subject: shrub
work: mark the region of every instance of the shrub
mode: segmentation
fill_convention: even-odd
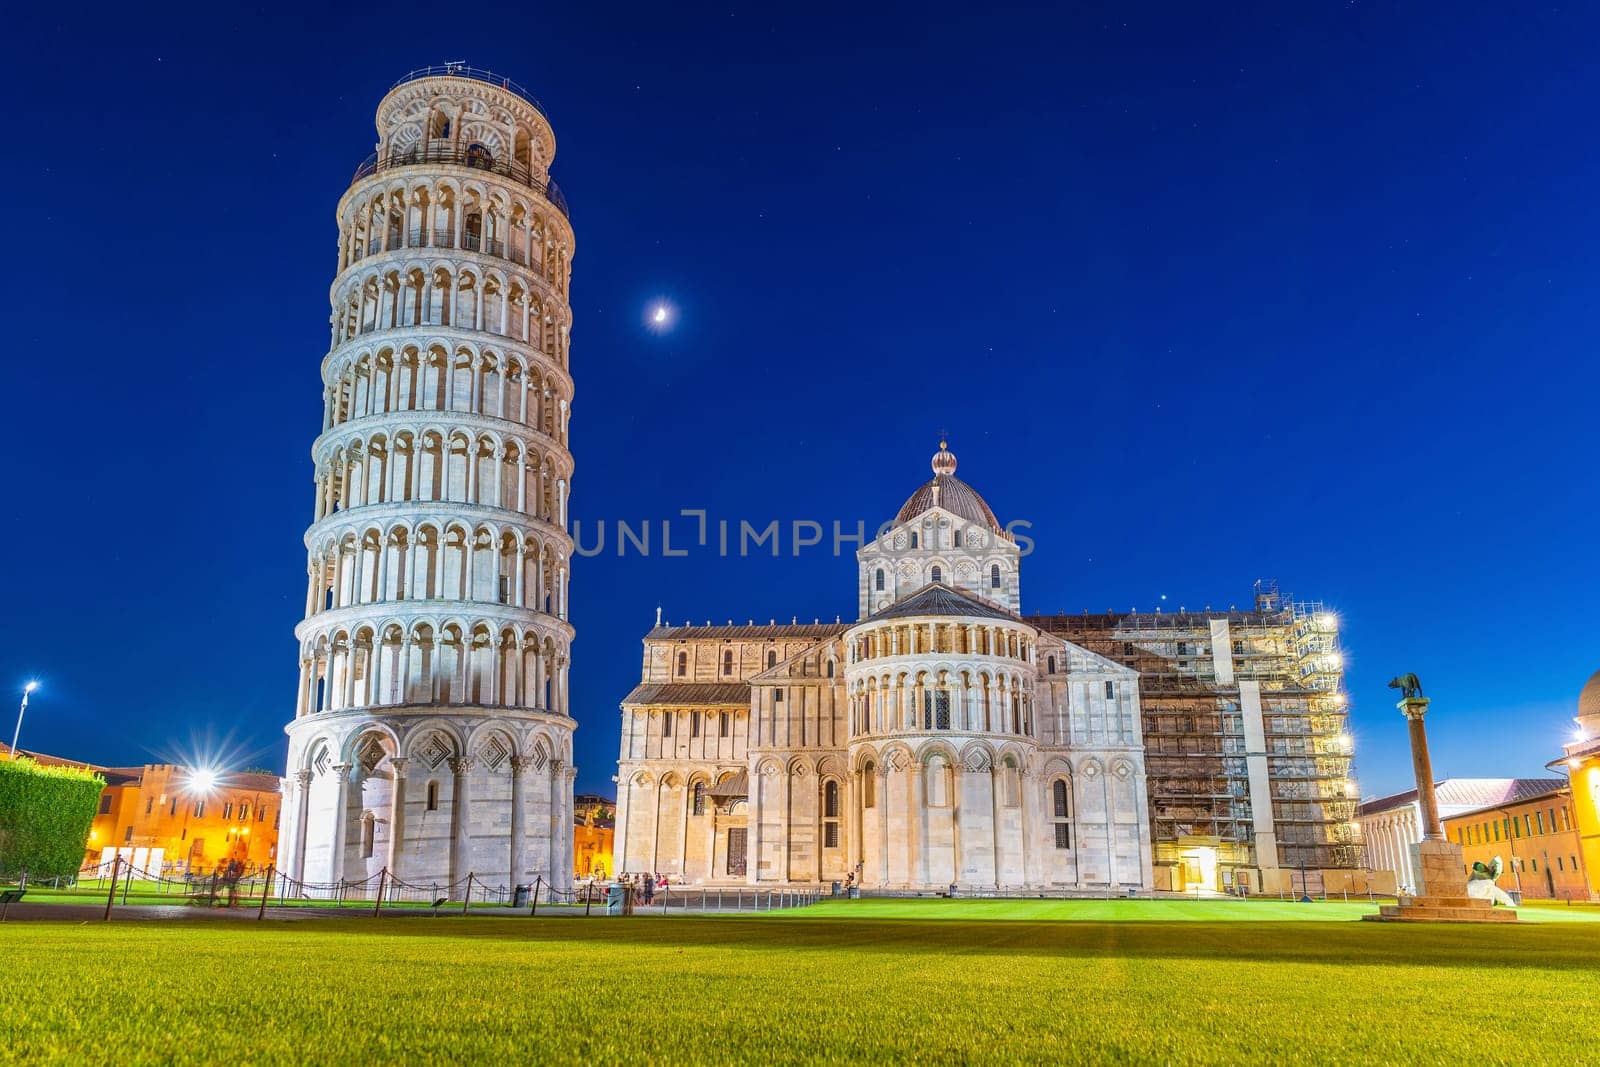
[[[87,837],[98,808],[98,798],[106,783],[98,774],[74,767],[43,766],[25,758],[0,762],[0,871],[12,876],[26,870],[33,879],[75,874],[83,863]]]

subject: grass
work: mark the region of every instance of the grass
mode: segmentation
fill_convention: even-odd
[[[1589,921],[1488,927],[1415,927],[1348,921],[1366,905],[1164,901],[1005,902],[917,900],[838,902],[777,916],[635,918],[630,920],[409,918],[250,923],[0,924],[0,1058],[45,1063],[102,1054],[118,1062],[472,1062],[518,1060],[546,1063],[915,1062],[1474,1062],[1478,1059],[1567,1062],[1593,1025],[1586,988],[1600,961],[1600,913],[1578,909]]]

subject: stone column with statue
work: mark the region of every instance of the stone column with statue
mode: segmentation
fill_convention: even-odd
[[[1381,906],[1379,914],[1362,918],[1380,921],[1447,922],[1499,922],[1516,920],[1515,910],[1494,908],[1492,901],[1469,895],[1462,847],[1447,840],[1440,823],[1424,720],[1430,701],[1423,693],[1417,675],[1408,673],[1391,680],[1388,687],[1402,692],[1397,708],[1406,716],[1421,820],[1421,840],[1409,846],[1416,883],[1414,896],[1402,897],[1396,905]]]

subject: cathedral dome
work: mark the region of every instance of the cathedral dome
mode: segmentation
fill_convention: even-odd
[[[1593,732],[1600,732],[1600,671],[1596,671],[1588,680],[1580,692],[1578,700],[1577,716],[1582,722],[1586,730]]]
[[[901,523],[914,519],[931,508],[937,506],[972,522],[983,524],[1000,533],[1001,528],[993,512],[976,490],[953,475],[957,464],[956,457],[947,448],[946,441],[941,441],[939,450],[932,458],[933,478],[918,488],[898,511],[895,521]]]

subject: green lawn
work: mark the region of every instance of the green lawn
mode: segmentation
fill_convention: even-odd
[[[0,1056],[33,1062],[100,1057],[116,1062],[527,1062],[550,1063],[911,1062],[1432,1062],[1573,1062],[1592,1028],[1591,984],[1600,961],[1600,912],[1571,908],[1589,921],[1488,927],[1414,927],[1346,921],[1365,905],[1258,902],[965,902],[915,901],[835,902],[776,917],[577,919],[409,918],[252,923],[8,923],[0,926]]]

